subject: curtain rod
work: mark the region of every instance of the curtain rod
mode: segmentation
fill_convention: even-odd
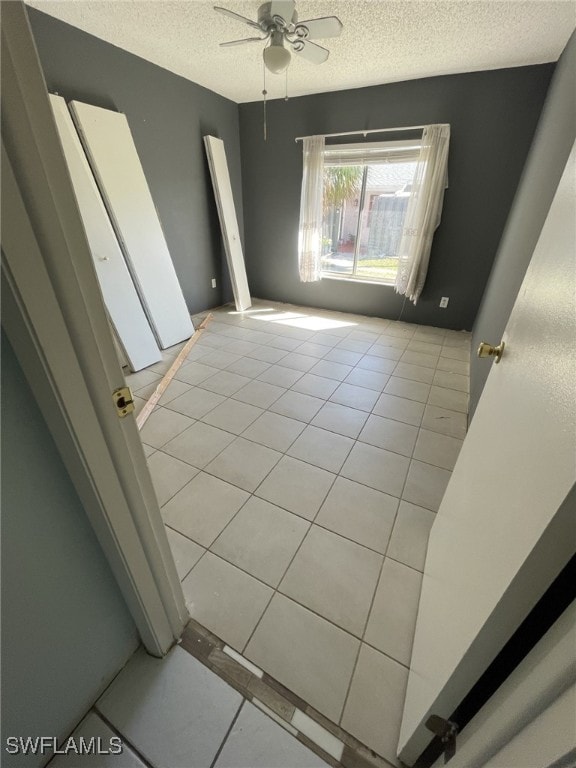
[[[374,133],[393,132],[407,131],[422,130],[428,126],[426,125],[419,125],[415,126],[409,126],[397,128],[374,129],[353,131],[350,132],[334,133],[322,135],[326,138],[355,135],[362,135],[366,138],[366,135]],[[310,137],[301,137],[303,136],[294,138],[296,142],[301,141],[305,138],[312,138]]]

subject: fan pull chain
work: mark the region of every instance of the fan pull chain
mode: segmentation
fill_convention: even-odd
[[[263,62],[263,88],[262,92],[263,98],[263,135],[264,141],[267,141],[267,125],[266,102],[267,91],[266,88],[266,68]]]
[[[288,67],[285,71],[285,101],[288,101]]]

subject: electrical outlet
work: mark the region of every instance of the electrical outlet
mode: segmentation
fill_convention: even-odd
[[[439,304],[440,308],[447,308],[449,301],[449,297],[442,297]]]
[[[216,278],[212,278],[211,282],[212,288],[216,288],[217,287],[217,283]]]

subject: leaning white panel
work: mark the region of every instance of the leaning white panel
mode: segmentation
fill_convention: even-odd
[[[205,136],[204,139],[224,242],[227,260],[237,311],[243,311],[251,307],[251,301],[233,197],[229,173],[223,141],[212,136]]]
[[[137,371],[161,360],[161,354],[143,309],[95,181],[64,99],[55,95],[50,95],[51,104],[78,205],[107,311],[118,341],[132,370]]]
[[[173,265],[159,220],[126,118],[124,114],[72,101],[70,107],[83,144],[118,236],[123,245],[126,259],[148,318],[161,348],[167,348],[190,337],[194,329]]]

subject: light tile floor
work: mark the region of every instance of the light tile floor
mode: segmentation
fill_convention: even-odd
[[[139,649],[71,735],[78,746],[82,737],[85,744],[96,744],[99,738],[100,754],[76,754],[71,748],[68,754],[56,755],[49,764],[51,768],[328,768],[328,764],[294,737],[297,729],[305,734],[306,718],[301,726],[296,719],[294,728],[278,725],[273,712],[264,714],[265,707],[258,708],[183,649],[176,647],[163,659],[155,659]],[[61,752],[66,752],[67,738],[60,747]],[[120,740],[122,752],[117,754]]]
[[[192,617],[387,760],[394,761],[428,536],[467,428],[469,334],[366,317],[256,301],[251,311],[237,314],[231,307],[220,307],[141,432],[142,438]],[[151,395],[179,348],[166,351],[163,362],[127,378],[140,406]]]

